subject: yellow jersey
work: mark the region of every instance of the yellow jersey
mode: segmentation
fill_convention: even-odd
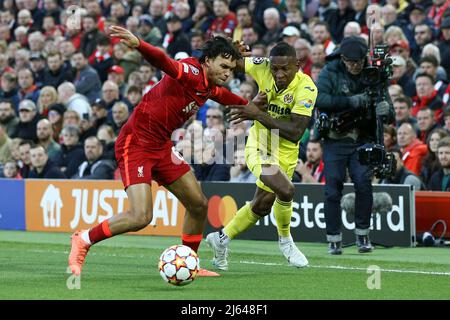
[[[271,73],[269,59],[260,57],[245,58],[245,72],[253,77],[259,86],[259,91],[266,92],[268,103],[267,114],[275,119],[289,121],[292,113],[311,117],[317,96],[317,89],[314,83],[310,77],[302,72],[298,72],[285,90],[279,90],[276,86],[275,81]],[[295,143],[276,135],[259,122],[256,120],[250,130],[246,148],[254,148],[259,151],[267,152],[268,156],[273,156],[282,162],[290,166],[297,163],[299,148],[299,141]]]

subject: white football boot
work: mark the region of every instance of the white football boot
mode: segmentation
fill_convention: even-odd
[[[297,247],[294,242],[291,235],[289,238],[284,238],[279,240],[279,245],[280,249],[284,256],[291,265],[297,267],[306,267],[309,263],[307,259],[304,255]]]
[[[219,269],[224,271],[228,270],[228,263],[227,259],[228,255],[228,245],[221,240],[221,236],[219,232],[214,232],[207,235],[206,241],[209,246],[213,250],[214,256],[212,261],[213,265]],[[222,233],[223,236],[227,236]]]

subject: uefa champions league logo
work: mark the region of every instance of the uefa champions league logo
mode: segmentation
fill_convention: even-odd
[[[67,8],[65,12],[67,16],[67,20],[66,20],[65,24],[68,30],[74,31],[76,30],[80,31],[81,29],[81,18],[85,10],[85,9],[82,8],[76,5],[72,5]]]

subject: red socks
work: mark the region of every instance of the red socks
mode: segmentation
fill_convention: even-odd
[[[188,246],[193,250],[196,252],[197,252],[201,241],[202,241],[202,234],[194,235],[182,234],[182,244]]]
[[[89,230],[89,238],[92,244],[99,242],[112,236],[109,226],[108,220],[106,220]],[[203,237],[202,233],[197,235],[182,234],[182,244],[188,246],[193,250],[197,252]]]
[[[109,226],[108,220],[104,221],[93,228],[89,230],[89,238],[92,244],[96,243],[112,236]]]

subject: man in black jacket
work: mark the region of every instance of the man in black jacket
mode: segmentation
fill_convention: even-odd
[[[365,85],[361,81],[361,73],[367,63],[368,48],[365,41],[359,37],[348,37],[343,40],[340,49],[329,57],[329,59],[336,58],[328,63],[321,72],[317,84],[318,96],[316,105],[321,113],[325,113],[329,119],[343,119],[344,113],[352,119],[358,114],[363,115],[360,121],[350,126],[333,125],[327,134],[323,133],[324,141],[324,152],[323,156],[325,177],[325,197],[324,208],[327,238],[330,254],[342,254],[341,211],[340,203],[342,196],[343,184],[345,180],[347,167],[354,184],[356,197],[355,206],[355,224],[356,244],[360,253],[371,252],[373,248],[369,240],[370,222],[373,200],[371,180],[372,176],[372,168],[359,162],[357,149],[366,143],[374,141],[376,129],[376,115],[384,118],[389,122],[394,121],[394,111],[391,103],[383,104],[377,104],[377,108],[369,108]],[[387,90],[384,94],[386,100],[390,101]],[[349,119],[345,118],[344,125],[349,124]]]
[[[58,52],[49,53],[47,57],[47,62],[48,68],[44,71],[43,80],[43,86],[52,86],[56,88],[61,84],[66,81],[71,82],[74,80],[73,77],[72,70],[66,67],[60,53]]]
[[[35,83],[38,88],[41,88],[46,85],[44,81],[45,69],[45,58],[42,53],[38,52],[39,53],[32,53],[30,57],[30,68],[33,73],[33,78],[34,76]]]
[[[96,17],[90,15],[86,15],[88,16],[83,17],[83,27],[84,33],[81,40],[80,49],[83,53],[85,57],[90,57],[95,50],[97,45],[98,40],[105,36],[97,29],[97,24]]]
[[[31,164],[33,168],[30,173],[29,178],[48,179],[61,179],[66,177],[55,164],[50,160],[46,151],[41,145],[36,145],[30,149],[30,156]]]
[[[77,172],[78,168],[81,163],[86,160],[84,151],[83,147],[79,142],[79,135],[80,133],[78,127],[69,125],[67,125],[62,129],[61,134],[63,141],[61,146],[61,150],[57,153],[53,159],[58,167],[60,167],[61,172],[65,174],[67,178],[71,178]]]
[[[355,12],[350,5],[350,1],[337,1],[337,8],[331,8],[325,12],[325,17],[324,21],[326,21],[330,27],[330,31],[333,41],[337,43],[340,43],[343,37],[344,28],[347,23],[354,20]],[[328,5],[330,6],[331,1]]]
[[[85,155],[87,160],[82,163],[78,168],[78,172],[71,179],[113,179],[116,166],[114,162],[110,160],[102,159],[103,152],[103,148],[102,144],[95,136],[91,136],[85,140],[84,147]]]
[[[11,136],[12,138],[19,137],[17,138],[28,139],[33,141],[37,141],[37,122],[43,117],[37,112],[37,108],[34,102],[26,99],[21,101],[19,105],[19,122],[16,128],[16,132]]]
[[[174,57],[176,53],[181,52],[186,52],[189,56],[191,53],[191,48],[190,41],[186,34],[182,31],[182,25],[181,21],[179,17],[174,15],[167,20],[167,24],[168,32],[164,38],[163,45],[166,49],[168,54],[172,57]]]

